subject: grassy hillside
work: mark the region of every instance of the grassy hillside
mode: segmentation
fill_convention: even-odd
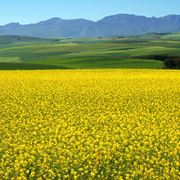
[[[15,36],[0,36],[0,69],[60,69],[64,68],[79,69],[85,68],[89,69],[94,68],[141,68],[152,69],[163,68],[164,64],[163,60],[169,57],[180,57],[180,38],[175,39],[180,35],[178,34],[167,34],[163,35],[155,34],[148,34],[148,35],[129,37],[110,38],[78,39],[65,39],[61,38],[47,39],[36,38]]]

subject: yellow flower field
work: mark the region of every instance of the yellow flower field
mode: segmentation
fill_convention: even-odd
[[[180,132],[178,128],[180,123],[180,71],[152,70],[64,70],[60,71],[0,71],[0,179],[94,179],[179,179],[179,172]]]

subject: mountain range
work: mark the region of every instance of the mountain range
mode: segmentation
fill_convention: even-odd
[[[78,19],[66,20],[59,18],[54,18],[44,21],[39,22],[34,24],[30,24],[22,25],[18,23],[10,23],[6,25],[0,27],[0,35],[19,35],[23,36],[44,37],[67,37],[71,38],[84,37],[95,37],[122,36],[137,35],[149,33],[167,33],[180,32],[180,15],[170,15],[162,17],[156,18],[158,17],[149,17],[133,15],[125,14],[117,14],[119,15],[108,16],[96,22],[84,19]]]

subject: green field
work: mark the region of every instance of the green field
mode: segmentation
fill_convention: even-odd
[[[180,57],[180,34],[168,34],[164,35],[154,34],[147,34],[147,35],[128,37],[97,38],[91,39],[75,39],[67,38],[69,39],[61,38],[47,39],[15,36],[0,36],[0,69],[70,69],[81,69],[85,68],[87,69],[110,68],[124,68],[155,69],[160,69],[164,67],[164,60],[168,57]]]

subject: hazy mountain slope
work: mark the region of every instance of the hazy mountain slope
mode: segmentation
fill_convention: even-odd
[[[180,15],[171,15],[163,17],[158,18],[154,17],[148,18],[143,16],[139,16],[124,14],[115,15],[106,17],[99,21],[95,22],[83,19],[66,20],[58,18],[54,18],[34,24],[22,25],[18,23],[11,23],[4,26],[0,26],[0,35],[21,35],[25,36],[44,37],[87,37],[110,36],[117,36],[136,35],[154,32],[160,33],[173,32],[180,32]]]

